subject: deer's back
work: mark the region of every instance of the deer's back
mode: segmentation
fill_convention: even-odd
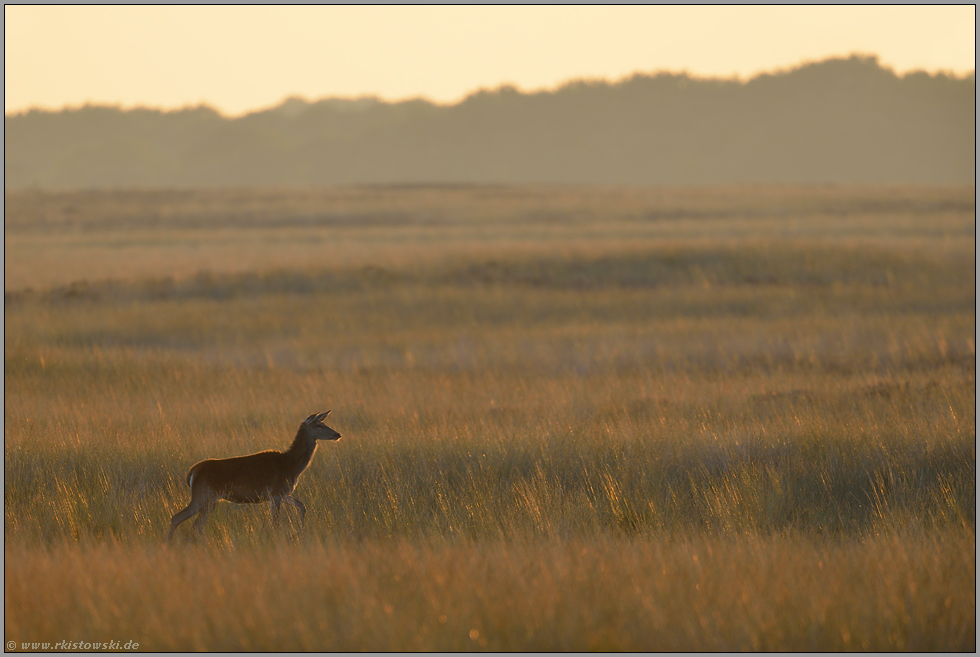
[[[197,487],[205,486],[219,496],[233,502],[242,503],[253,503],[268,500],[270,495],[283,495],[291,493],[295,485],[298,473],[292,473],[282,453],[278,451],[265,451],[245,456],[220,459],[207,459],[192,466],[188,473],[187,480],[192,489],[192,494]]]

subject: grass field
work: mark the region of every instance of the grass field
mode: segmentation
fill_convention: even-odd
[[[5,194],[4,436],[5,641],[29,652],[31,643],[134,641],[144,650],[976,650],[976,517],[975,208],[973,188],[782,188],[654,189],[449,187]],[[295,492],[308,505],[307,526],[270,527],[268,506],[223,506],[212,515],[202,540],[183,525],[172,547],[162,544],[172,515],[190,499],[183,475],[198,460],[286,446],[307,414],[327,409],[343,441],[322,445]]]

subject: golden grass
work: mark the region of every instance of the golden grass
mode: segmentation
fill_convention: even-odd
[[[858,541],[817,541],[794,535],[741,535],[632,540],[599,536],[588,539],[531,541],[511,540],[464,542],[394,540],[306,542],[262,547],[188,546],[176,549],[114,541],[44,548],[8,546],[5,574],[6,601],[5,638],[57,641],[138,640],[142,648],[158,650],[519,651],[628,650],[636,651],[823,650],[971,651],[975,645],[975,534],[961,530],[934,535],[902,532]]]
[[[421,187],[359,187],[316,189],[71,193],[5,192],[4,290],[42,289],[83,280],[150,278],[188,278],[202,271],[217,273],[265,273],[279,269],[324,271],[367,266],[408,266],[441,261],[450,255],[462,260],[485,259],[508,254],[560,256],[679,246],[742,246],[753,241],[834,245],[900,244],[900,251],[909,248],[972,253],[974,200],[973,188],[829,187],[659,188],[425,186]]]
[[[452,188],[6,195],[4,420],[5,640],[137,640],[143,649],[484,650],[975,650],[975,237],[972,190],[868,189],[645,190]],[[202,541],[182,526],[173,550],[161,546],[171,515],[188,502],[184,475],[194,461],[286,446],[304,416],[326,408],[344,440],[321,447],[296,490],[309,509],[305,531],[270,529],[268,508],[224,505],[212,516]]]

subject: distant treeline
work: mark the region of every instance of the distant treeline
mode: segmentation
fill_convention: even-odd
[[[748,81],[694,78],[676,74],[636,75],[622,82],[578,81],[549,92],[522,93],[511,87],[478,92],[451,107],[420,100],[388,103],[373,99],[328,99],[311,103],[293,98],[270,110],[227,119],[208,107],[171,111],[90,106],[57,112],[33,111],[5,117],[5,188],[134,187],[436,183],[597,183],[602,184],[873,183],[973,184],[975,177],[975,74],[962,78],[918,72],[899,77],[872,57],[853,57],[809,64],[787,72],[760,75]]]

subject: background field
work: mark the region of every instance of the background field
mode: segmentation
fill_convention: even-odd
[[[449,186],[5,195],[5,358],[4,419],[5,641],[136,640],[143,649],[490,650],[975,650],[975,209],[973,188],[763,188],[655,189]],[[296,490],[309,509],[307,527],[270,528],[267,506],[219,508],[199,541],[183,525],[173,548],[161,544],[171,517],[189,498],[183,475],[199,459],[286,446],[303,417],[326,408],[344,440],[321,447]]]

